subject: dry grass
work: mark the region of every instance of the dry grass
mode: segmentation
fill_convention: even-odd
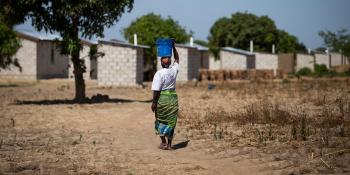
[[[288,152],[292,151],[301,152],[297,158],[292,156],[287,158],[289,160],[294,160],[293,167],[299,167],[299,174],[302,170],[303,164],[312,167],[305,172],[322,173],[330,173],[349,172],[348,165],[350,165],[350,154],[346,151],[350,149],[350,100],[349,81],[303,81],[295,83],[288,82],[278,83],[270,83],[258,82],[246,84],[229,83],[217,84],[216,89],[209,91],[202,91],[201,98],[197,103],[187,103],[183,100],[184,105],[182,106],[180,122],[189,138],[197,140],[204,140],[215,145],[226,145],[224,150],[231,150],[243,146],[247,147],[252,146],[258,148],[258,152],[262,150],[275,150],[271,152]],[[330,157],[323,157],[327,153],[337,151],[346,150]],[[330,167],[325,166],[324,161],[328,163]],[[311,154],[313,158],[310,160]]]
[[[0,173],[39,174],[125,174],[132,172],[139,174],[164,174],[169,171],[178,174],[200,174],[206,172],[213,174],[223,167],[235,167],[239,161],[270,174],[350,174],[350,81],[345,79],[341,80],[301,80],[297,81],[291,80],[281,82],[261,81],[226,82],[210,84],[199,82],[191,82],[178,85],[180,112],[175,139],[182,140],[184,136],[191,140],[186,148],[172,152],[160,152],[156,147],[158,138],[152,134],[153,114],[150,110],[150,104],[141,102],[153,98],[149,88],[99,88],[88,83],[87,92],[89,97],[98,94],[108,94],[111,99],[107,102],[81,105],[66,103],[74,94],[73,82],[48,81],[38,82],[31,85],[0,85]],[[204,161],[203,165],[219,168],[213,170],[198,168],[198,163]],[[167,164],[159,166],[159,156]],[[216,158],[203,157],[203,151]],[[191,158],[192,152],[200,153]]]

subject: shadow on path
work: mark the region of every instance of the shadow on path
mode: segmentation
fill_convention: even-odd
[[[46,100],[18,100],[13,104],[20,105],[56,105],[77,104],[89,104],[108,103],[131,103],[135,102],[148,103],[152,102],[152,100],[141,100],[123,99],[115,98],[109,99],[109,98],[107,99],[103,99],[95,100],[87,99],[86,101],[82,103],[72,99],[64,99]]]
[[[191,140],[186,140],[188,141],[183,141],[172,146],[172,149],[177,150],[177,149],[181,149],[187,147],[187,146],[190,141]]]

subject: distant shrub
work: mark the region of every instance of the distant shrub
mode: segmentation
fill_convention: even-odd
[[[330,73],[326,66],[327,65],[321,64],[315,64],[314,67],[314,73],[315,75],[320,77],[323,76],[328,75]]]
[[[312,75],[312,70],[310,68],[304,67],[305,68],[301,68],[298,72],[297,70],[296,76],[299,76],[297,77],[302,76],[308,76]]]

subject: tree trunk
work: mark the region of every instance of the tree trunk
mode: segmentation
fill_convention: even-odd
[[[72,60],[74,68],[74,72],[75,82],[75,101],[81,103],[85,102],[86,98],[85,89],[85,82],[83,78],[83,71],[84,73],[82,66],[82,62],[79,57],[79,52],[77,53],[72,53]]]
[[[75,101],[79,102],[77,103],[82,103],[86,102],[85,86],[85,82],[83,76],[83,74],[85,71],[83,67],[84,67],[84,63],[80,58],[80,41],[79,37],[78,28],[75,24],[77,24],[78,23],[73,23],[73,28],[74,32],[71,32],[75,35],[71,37],[72,41],[73,48],[71,51],[71,58],[73,65],[74,69],[73,71],[75,79]]]

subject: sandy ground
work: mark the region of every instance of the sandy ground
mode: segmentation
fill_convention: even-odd
[[[154,133],[153,128],[154,116],[150,109],[150,103],[141,101],[151,99],[151,92],[147,89],[130,88],[108,89],[97,88],[94,82],[88,82],[87,96],[98,93],[107,94],[116,101],[109,103],[79,105],[75,104],[60,104],[65,101],[54,101],[72,98],[73,94],[73,83],[65,81],[55,81],[43,81],[39,83],[24,83],[19,86],[12,84],[3,85],[0,90],[1,109],[0,122],[1,127],[0,132],[1,145],[0,152],[0,174],[10,174],[14,173],[23,174],[164,174],[168,173],[175,174],[252,174],[257,173],[261,170],[254,163],[245,161],[234,162],[230,159],[219,159],[201,150],[196,149],[191,146],[195,141],[188,140],[183,135],[177,135],[174,144],[180,148],[173,151],[158,150],[159,139]],[[127,99],[131,102],[118,102],[118,99]],[[17,99],[26,104],[16,104]]]
[[[154,115],[150,108],[151,103],[146,102],[152,98],[149,87],[143,88],[101,88],[96,86],[96,82],[92,81],[87,82],[87,97],[98,93],[103,94],[108,94],[111,100],[105,103],[87,104],[71,104],[70,100],[74,95],[74,85],[72,81],[54,80],[33,83],[31,82],[20,83],[2,82],[0,89],[0,174],[150,174],[293,174],[293,167],[289,161],[281,160],[273,154],[255,154],[256,147],[242,146],[237,146],[229,150],[230,152],[211,151],[209,143],[200,139],[191,139],[184,130],[186,123],[179,122],[174,142],[174,146],[179,149],[171,151],[159,150],[157,147],[160,141],[153,129]],[[191,103],[192,98],[185,97],[192,93],[206,101],[207,92],[202,92],[203,88],[180,88],[178,92],[181,104]],[[217,98],[225,98],[226,93],[218,93]],[[219,100],[216,105],[230,105]],[[283,152],[279,154],[288,154],[293,156],[293,152]],[[211,106],[198,106],[198,108],[209,107]],[[238,107],[243,104],[236,102]]]

